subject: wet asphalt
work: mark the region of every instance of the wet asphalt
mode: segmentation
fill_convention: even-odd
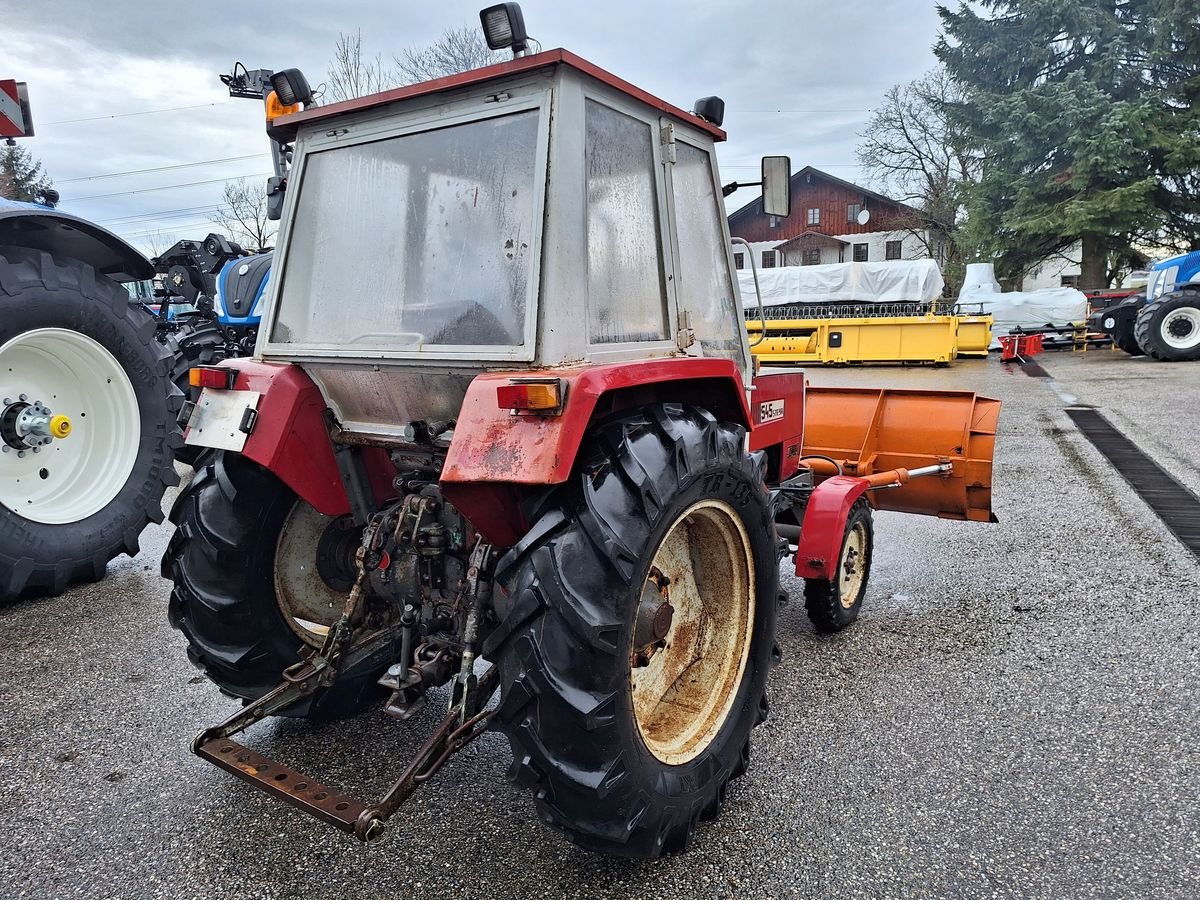
[[[0,898],[587,897],[1097,897],[1194,898],[1200,889],[1200,566],[1065,417],[1066,404],[1092,404],[1184,483],[1200,493],[1200,364],[1160,364],[1104,350],[1042,357],[1050,380],[1002,368],[994,358],[937,369],[814,370],[814,383],[972,389],[1004,399],[993,500],[1000,525],[967,524],[879,513],[875,566],[861,620],[840,635],[819,637],[805,619],[800,586],[786,578],[795,600],[780,613],[782,664],[771,674],[772,715],[755,734],[750,771],[733,785],[723,817],[701,828],[688,853],[651,863],[606,859],[576,849],[538,823],[529,796],[506,781],[508,743],[490,733],[457,757],[393,819],[390,840],[367,847],[267,798],[187,752],[192,735],[234,708],[186,662],[182,637],[166,623],[167,584],[156,574],[170,526],[149,529],[137,558],[115,561],[103,582],[0,608]],[[375,795],[390,782],[436,720],[430,707],[415,724],[402,726],[375,713],[327,726],[276,720],[258,727],[247,742],[331,783]]]

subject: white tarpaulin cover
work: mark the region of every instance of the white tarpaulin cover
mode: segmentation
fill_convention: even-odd
[[[993,335],[1007,335],[1015,327],[1030,328],[1048,324],[1063,325],[1086,319],[1088,306],[1086,295],[1072,288],[1052,288],[1029,292],[997,292],[984,288],[967,288],[960,294],[959,301],[969,313],[976,304],[982,304],[984,312],[993,315]]]
[[[823,265],[778,267],[758,270],[759,285],[764,306],[800,303],[891,302],[929,303],[941,296],[945,282],[934,259],[900,260],[872,263],[855,262]],[[757,305],[753,274],[749,269],[737,271],[743,306],[749,310]]]

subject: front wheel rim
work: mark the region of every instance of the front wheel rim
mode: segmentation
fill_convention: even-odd
[[[682,765],[702,754],[715,740],[733,709],[749,658],[756,604],[755,570],[749,537],[742,521],[732,507],[722,501],[708,500],[691,505],[674,523],[655,552],[643,597],[657,590],[672,609],[669,628],[662,639],[644,647],[631,646],[630,683],[634,718],[643,742],[651,754],[666,765]]]
[[[0,346],[0,402],[17,403],[22,396],[44,405],[49,411],[70,417],[72,433],[38,448],[38,453],[2,442],[8,449],[0,453],[0,503],[21,517],[40,524],[59,525],[79,521],[104,509],[124,487],[135,465],[141,437],[138,399],[125,369],[105,347],[87,335],[69,329],[45,328],[22,332]]]
[[[855,523],[847,534],[840,562],[838,575],[840,604],[846,609],[853,608],[858,601],[862,589],[866,566],[867,536],[865,524],[861,521]]]
[[[1163,341],[1173,349],[1182,350],[1188,350],[1200,345],[1200,309],[1184,307],[1172,311],[1166,315],[1162,321],[1160,332]]]

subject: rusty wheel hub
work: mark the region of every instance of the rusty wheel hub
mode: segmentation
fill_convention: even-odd
[[[634,717],[647,750],[668,765],[682,765],[702,753],[718,735],[733,706],[749,655],[755,607],[755,580],[749,538],[738,514],[725,502],[710,500],[694,504],[678,518],[656,551],[636,612],[630,654],[630,680]]]
[[[344,607],[346,595],[354,581],[353,555],[363,532],[348,525],[348,518],[325,516],[303,501],[297,501],[284,524],[276,549],[274,576],[277,603],[284,619],[296,634],[311,646],[320,647]]]

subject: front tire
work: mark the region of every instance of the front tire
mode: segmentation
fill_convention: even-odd
[[[871,508],[865,499],[859,499],[852,507],[848,516],[840,551],[838,568],[835,579],[806,579],[805,584],[806,610],[812,623],[819,632],[833,633],[844,629],[857,619],[867,589],[873,553],[874,534]]]
[[[504,619],[488,640],[484,652],[501,667],[502,698],[494,722],[509,740],[515,755],[509,778],[532,789],[541,818],[582,846],[608,854],[650,858],[687,847],[699,820],[719,813],[728,781],[746,770],[750,730],[767,716],[765,685],[773,647],[778,585],[776,539],[759,457],[745,453],[743,429],[718,422],[704,410],[667,404],[601,427],[583,451],[580,474],[548,501],[532,531],[501,560],[497,575],[508,596]]]
[[[348,589],[339,575],[322,574],[317,558],[322,536],[341,522],[318,514],[269,471],[235,453],[223,451],[203,456],[203,464],[172,507],[171,520],[177,525],[162,562],[162,576],[174,582],[168,612],[171,624],[185,634],[189,657],[224,693],[247,701],[257,699],[279,683],[284,669],[299,661],[298,651],[306,644],[319,648],[326,629],[336,620]],[[376,681],[391,661],[386,653],[340,673],[336,682],[285,710],[284,716],[324,719],[355,715],[382,695]]]
[[[172,462],[180,441],[175,416],[182,399],[170,380],[170,353],[155,337],[155,319],[132,304],[126,289],[78,261],[22,248],[0,247],[0,451],[0,575],[0,602],[24,595],[57,595],[75,580],[99,580],[110,560],[121,552],[136,555],[139,535],[149,523],[163,521],[161,502],[165,489],[178,481]],[[69,433],[31,451],[14,423],[24,405],[37,402],[69,421]]]
[[[1138,313],[1135,329],[1136,341],[1146,354],[1159,361],[1191,361],[1200,360],[1200,290],[1179,290],[1165,294],[1147,305]]]

